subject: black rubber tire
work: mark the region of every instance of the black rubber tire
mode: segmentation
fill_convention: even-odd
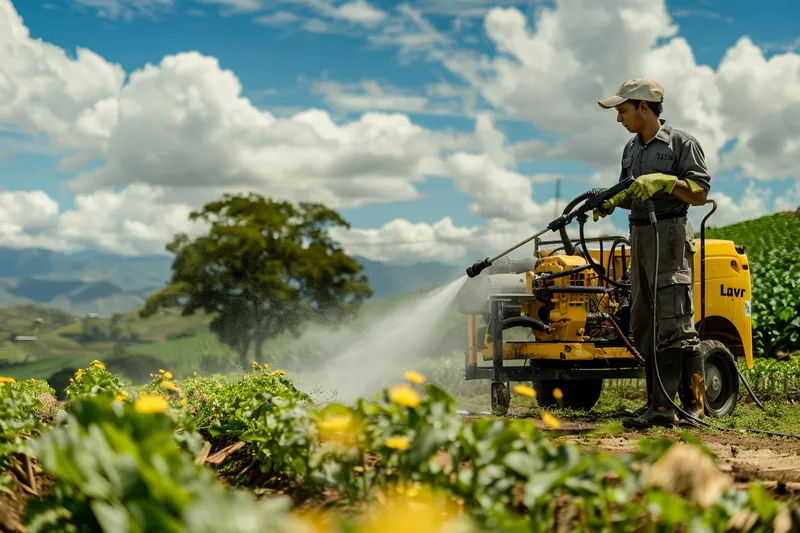
[[[739,392],[739,378],[735,364],[735,360],[730,350],[721,342],[716,340],[707,339],[700,342],[699,349],[704,357],[705,370],[704,374],[705,396],[705,415],[716,418],[723,418],[732,415],[737,405]]]
[[[553,397],[552,392],[556,387],[563,392],[562,403],[564,407],[579,410],[590,410],[598,402],[603,386],[603,379],[576,379],[574,380],[541,380],[533,381],[533,387],[536,392],[536,398],[539,405],[543,407],[558,407],[558,401]]]
[[[508,412],[510,401],[510,391],[508,385],[504,382],[492,382],[490,390],[491,404],[491,411],[496,416],[505,416]]]

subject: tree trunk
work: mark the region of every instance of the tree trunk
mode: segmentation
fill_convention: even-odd
[[[255,360],[261,364],[265,362],[263,359],[263,345],[264,341],[260,339],[256,338],[254,341],[255,355],[256,356]]]
[[[247,372],[252,363],[248,359],[248,355],[250,344],[249,339],[245,340],[241,343],[240,352],[240,363],[243,371]]]
[[[268,319],[260,319],[256,321],[256,326],[253,334],[252,341],[255,349],[256,359],[260,364],[267,363],[271,364],[271,361],[265,361],[263,357],[263,347],[267,339],[272,337],[274,335],[270,335],[270,329],[271,325]]]

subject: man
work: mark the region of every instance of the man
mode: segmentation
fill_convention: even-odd
[[[615,95],[598,101],[600,107],[617,110],[617,121],[634,135],[623,149],[620,179],[637,178],[631,187],[603,204],[603,208],[595,212],[595,219],[609,215],[617,207],[630,210],[631,254],[631,326],[637,349],[646,358],[647,403],[637,411],[627,413],[626,425],[636,427],[659,425],[672,426],[676,420],[676,413],[658,385],[653,364],[654,354],[665,390],[673,401],[679,389],[684,387],[684,410],[698,418],[703,412],[703,382],[704,370],[702,356],[696,349],[699,337],[694,326],[693,299],[694,231],[686,215],[690,205],[704,205],[710,186],[710,178],[705,164],[703,151],[697,140],[687,133],[673,127],[660,117],[663,107],[664,87],[651,79],[635,78],[624,82]],[[658,302],[658,336],[656,354],[652,353],[653,331],[652,300],[654,263],[658,260],[657,294]],[[652,200],[656,214],[660,251],[656,259],[653,229],[649,222],[646,204],[647,199]]]

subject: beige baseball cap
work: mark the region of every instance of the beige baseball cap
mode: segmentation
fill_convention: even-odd
[[[605,109],[609,109],[621,104],[631,99],[655,102],[662,102],[664,94],[664,88],[657,82],[653,80],[644,78],[633,78],[623,83],[618,90],[615,95],[609,97],[598,101],[598,104]]]

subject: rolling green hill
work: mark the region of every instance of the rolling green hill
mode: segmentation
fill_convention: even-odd
[[[70,254],[38,249],[13,249],[0,247],[0,306],[12,306],[22,304],[33,304],[57,308],[75,315],[94,313],[105,315],[135,310],[142,306],[147,296],[165,285],[169,279],[172,256],[164,255],[137,257],[122,256],[91,251]],[[464,267],[432,262],[404,265],[378,262],[356,257],[363,266],[376,299],[435,286],[459,276]]]

